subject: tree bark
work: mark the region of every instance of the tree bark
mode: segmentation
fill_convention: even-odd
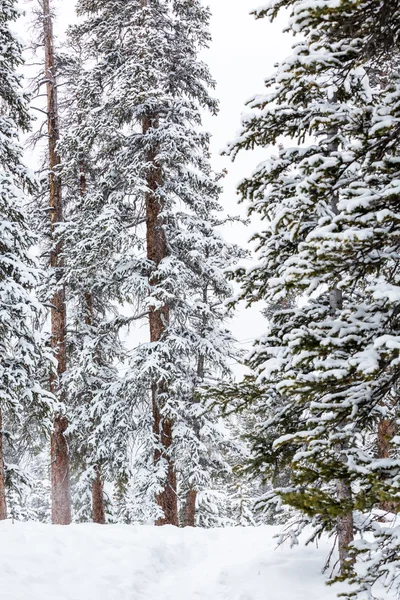
[[[354,530],[353,513],[349,511],[348,513],[338,517],[336,530],[337,532],[339,556],[341,572],[343,573],[353,563],[349,559],[349,547],[354,538]],[[352,490],[350,484],[344,480],[338,480],[336,484],[337,493],[337,497],[340,502],[347,502],[351,503],[352,497]]]
[[[6,519],[7,517],[6,491],[5,486],[5,472],[4,459],[3,448],[2,413],[0,409],[0,521]]]
[[[57,224],[63,222],[63,204],[61,182],[57,172],[61,160],[56,148],[60,137],[59,128],[57,93],[54,58],[54,42],[52,20],[49,0],[42,0],[44,45],[45,51],[45,71],[47,98],[47,111],[49,166],[49,197],[51,241],[52,245],[50,259],[50,264],[56,283],[55,293],[51,301],[51,343],[57,363],[57,372],[52,371],[50,378],[50,391],[61,400],[65,400],[62,388],[62,378],[66,370],[66,348],[65,341],[66,317],[65,288],[61,281],[64,266],[62,256],[62,244],[57,238]],[[52,492],[52,523],[57,524],[69,524],[71,520],[71,501],[69,451],[65,435],[68,425],[67,419],[62,414],[55,414],[54,419],[54,428],[51,438],[51,470]]]
[[[178,526],[179,522],[178,516],[177,483],[175,467],[169,453],[172,442],[173,421],[162,413],[164,399],[168,392],[168,387],[165,381],[157,381],[152,384],[152,396],[153,426],[157,447],[154,454],[154,463],[157,464],[161,460],[165,460],[167,464],[167,474],[164,489],[157,495],[156,500],[163,512],[163,516],[157,520],[156,525],[172,524]],[[147,257],[157,268],[167,256],[167,244],[161,216],[163,207],[156,190],[162,185],[162,171],[156,160],[157,151],[153,149],[148,152],[147,160],[149,167],[147,175],[147,186],[148,190],[145,197],[146,207],[146,228]],[[169,307],[165,305],[158,309],[151,308],[149,316],[150,342],[157,342],[161,340],[169,324]],[[143,120],[142,126],[144,135],[148,133],[150,129],[158,127],[158,120],[156,116],[146,116]],[[159,278],[152,276],[149,281],[150,285],[155,286],[159,283]]]
[[[398,430],[396,419],[385,418],[381,420],[378,425],[377,446],[377,457],[380,459],[390,458],[392,451],[392,441]],[[387,500],[380,503],[379,508],[386,512],[398,513],[400,508],[398,502]]]
[[[184,527],[195,527],[196,507],[197,495],[197,491],[193,489],[190,489],[187,495],[186,501],[185,514],[185,522]]]
[[[68,525],[71,521],[71,513],[70,476],[69,453],[65,433],[69,423],[65,417],[57,415],[54,420],[54,426],[51,438],[52,478],[52,524]]]
[[[103,481],[101,475],[100,467],[96,466],[96,477],[92,484],[92,514],[93,522],[99,524],[106,524],[105,516],[104,495],[103,485]]]

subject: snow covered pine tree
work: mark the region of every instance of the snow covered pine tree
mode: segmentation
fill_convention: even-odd
[[[397,552],[396,527],[378,524],[376,510],[383,501],[398,499],[399,471],[398,449],[388,458],[377,455],[377,427],[398,404],[400,322],[398,318],[399,282],[398,208],[399,146],[399,73],[394,59],[399,49],[399,3],[364,0],[312,3],[295,0],[276,0],[255,15],[274,18],[282,7],[291,7],[290,30],[304,38],[293,47],[293,53],[266,82],[270,94],[257,97],[249,104],[251,112],[243,121],[243,131],[231,149],[232,155],[243,149],[276,145],[283,138],[297,139],[299,144],[283,146],[239,186],[244,199],[250,200],[250,212],[258,212],[266,226],[255,238],[259,260],[255,268],[238,271],[244,297],[250,304],[261,299],[275,305],[290,295],[303,299],[292,308],[283,308],[271,315],[268,333],[256,344],[248,362],[256,374],[244,380],[238,402],[253,405],[267,417],[254,438],[253,468],[258,472],[272,474],[277,465],[292,464],[292,483],[274,491],[266,500],[286,502],[303,513],[303,523],[312,522],[316,537],[323,531],[334,531],[338,538],[341,575],[359,583],[359,592],[368,594],[375,580],[389,587],[398,573],[394,563]],[[371,527],[381,548],[358,539],[352,544],[354,532]],[[379,59],[393,64],[384,81],[374,84]],[[369,553],[368,568],[358,571],[356,560],[360,560]],[[391,440],[395,449],[398,437]]]
[[[46,107],[45,111],[47,131],[46,141],[47,147],[47,179],[44,181],[36,202],[36,210],[41,216],[36,226],[45,250],[47,280],[42,294],[50,308],[51,345],[56,365],[51,369],[49,381],[50,390],[57,400],[53,417],[53,428],[51,436],[51,475],[52,497],[52,523],[57,524],[70,524],[71,517],[70,457],[65,433],[68,426],[68,420],[66,414],[66,396],[63,380],[67,367],[66,342],[66,313],[65,286],[63,281],[64,265],[62,242],[60,236],[60,227],[64,219],[64,211],[60,171],[60,158],[57,146],[60,138],[60,131],[56,61],[54,44],[52,7],[50,0],[38,0],[37,17],[38,34],[40,42],[39,47],[44,49],[44,70],[39,75],[38,89],[45,85]]]
[[[138,318],[136,313],[125,318],[119,312],[123,304],[138,305],[138,297],[146,295],[147,287],[142,276],[134,276],[144,268],[142,259],[137,257],[141,246],[136,233],[137,213],[131,191],[137,183],[135,177],[119,170],[113,156],[124,142],[119,121],[112,110],[101,104],[105,100],[103,83],[109,81],[109,75],[102,63],[86,70],[85,66],[97,52],[89,43],[80,51],[80,30],[72,28],[69,34],[70,47],[68,55],[61,60],[63,79],[69,84],[62,100],[67,107],[61,114],[65,129],[59,147],[62,162],[61,173],[65,193],[66,213],[62,236],[65,260],[64,277],[69,308],[67,333],[68,369],[64,380],[68,395],[71,415],[70,438],[74,485],[73,501],[77,519],[105,523],[107,509],[103,480],[116,484],[129,478],[129,449],[133,432],[133,410],[137,408],[134,390],[126,385],[118,369],[127,356],[121,341],[121,330]]]
[[[41,313],[41,308],[34,295],[34,289],[39,279],[38,271],[28,252],[36,241],[28,226],[24,211],[25,191],[32,191],[33,185],[22,162],[22,151],[19,141],[19,133],[29,130],[29,119],[26,99],[21,91],[20,77],[15,72],[22,63],[21,47],[11,31],[11,24],[18,19],[18,13],[13,0],[2,0],[0,7],[0,42],[2,57],[0,68],[0,181],[0,306],[0,485],[0,519],[7,518],[6,491],[7,466],[4,462],[3,453],[6,441],[12,444],[12,438],[20,433],[21,426],[29,419],[31,434],[36,419],[41,420],[44,427],[48,424],[47,414],[51,407],[50,395],[42,390],[36,378],[39,362],[43,358],[39,336],[35,332],[34,326]],[[5,426],[9,431],[5,440]]]
[[[209,166],[209,136],[201,131],[201,109],[216,111],[217,106],[207,92],[214,85],[207,68],[198,58],[198,51],[209,43],[207,28],[210,13],[196,0],[132,0],[128,2],[80,0],[77,13],[85,20],[72,31],[77,45],[87,50],[88,80],[101,82],[102,97],[93,114],[93,121],[116,131],[112,145],[108,136],[97,135],[98,152],[109,161],[107,176],[126,204],[126,228],[135,227],[144,241],[146,259],[131,256],[124,262],[122,255],[117,269],[126,299],[133,304],[139,300],[143,312],[150,323],[150,343],[142,344],[135,352],[124,385],[139,393],[138,403],[145,401],[152,412],[153,431],[147,446],[152,454],[150,461],[144,459],[147,471],[144,484],[153,499],[153,515],[159,524],[179,524],[177,470],[181,472],[185,492],[191,493],[189,522],[193,525],[193,503],[203,480],[198,461],[208,460],[209,450],[200,437],[218,429],[204,426],[205,418],[199,423],[199,405],[195,400],[198,386],[210,372],[228,373],[227,361],[233,350],[231,337],[222,324],[226,314],[221,300],[231,293],[222,272],[222,261],[232,261],[239,251],[223,242],[215,230],[222,223],[217,214],[220,209],[218,201],[219,186]]]

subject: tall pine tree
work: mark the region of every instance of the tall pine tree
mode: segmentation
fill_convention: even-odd
[[[107,82],[107,74],[97,68],[88,72],[84,66],[90,57],[79,51],[79,32],[70,30],[70,54],[61,61],[63,77],[69,84],[63,100],[67,107],[62,113],[62,121],[65,125],[59,148],[62,162],[61,173],[65,191],[66,215],[62,234],[64,261],[64,282],[67,290],[68,310],[67,344],[68,352],[68,371],[64,380],[69,397],[71,426],[69,440],[73,455],[74,502],[78,520],[91,519],[102,524],[105,520],[104,480],[112,484],[128,477],[128,451],[133,424],[133,412],[136,396],[124,382],[118,367],[125,359],[125,351],[121,342],[121,332],[138,316],[122,317],[119,312],[124,304],[136,305],[140,296],[141,279],[142,259],[138,258],[140,243],[137,237],[137,211],[130,192],[137,182],[121,173],[112,158],[123,142],[119,122],[113,113],[103,109],[104,94],[103,79]],[[124,281],[129,275],[129,287]]]
[[[29,253],[36,240],[29,228],[25,211],[26,193],[32,191],[33,183],[22,161],[22,151],[19,141],[20,134],[27,131],[30,125],[26,99],[21,89],[21,78],[16,73],[22,63],[21,48],[12,31],[13,25],[19,14],[13,0],[5,0],[1,2],[0,21],[0,33],[2,58],[0,70],[0,129],[1,133],[0,150],[0,214],[1,218],[0,267],[0,346],[1,350],[0,375],[0,520],[7,517],[6,494],[6,480],[12,484],[14,469],[8,469],[4,461],[4,452],[6,445],[10,446],[25,426],[25,437],[32,436],[38,421],[47,426],[47,413],[51,404],[50,396],[41,389],[38,379],[39,364],[44,357],[36,327],[43,311],[35,297],[35,288],[39,281],[39,272]]]
[[[207,28],[210,13],[198,1],[162,0],[119,2],[81,0],[77,11],[84,21],[72,31],[77,45],[85,49],[88,64],[87,81],[100,89],[99,104],[92,114],[96,139],[96,150],[108,166],[103,177],[115,198],[120,197],[126,208],[119,212],[122,229],[131,230],[131,256],[118,253],[118,264],[114,265],[114,275],[120,277],[120,295],[131,304],[139,303],[140,310],[149,320],[149,343],[141,344],[134,354],[124,384],[130,387],[143,411],[152,411],[152,433],[147,430],[147,447],[152,456],[143,457],[148,468],[145,485],[156,499],[155,515],[159,523],[178,524],[178,493],[177,478],[178,462],[195,443],[201,449],[191,454],[191,458],[208,454],[198,432],[202,427],[197,399],[198,387],[209,369],[226,373],[232,339],[222,324],[225,317],[222,301],[230,292],[222,271],[224,257],[229,262],[238,251],[225,245],[218,234],[219,186],[209,164],[209,136],[201,131],[201,109],[216,111],[216,102],[209,97],[208,89],[214,85],[207,68],[198,58],[198,51],[209,43]],[[192,506],[199,483],[188,466],[184,488],[192,493]],[[135,227],[138,237],[144,241],[145,256],[140,254],[140,245],[135,242]]]
[[[277,488],[267,499],[289,503],[304,515],[303,523],[312,522],[317,537],[323,530],[337,533],[342,577],[359,580],[361,591],[369,590],[377,578],[387,585],[393,581],[395,529],[378,525],[375,510],[383,501],[397,498],[398,453],[394,451],[391,459],[378,455],[375,443],[378,427],[397,403],[398,377],[398,251],[396,239],[398,212],[398,112],[399,82],[395,58],[399,44],[397,3],[360,0],[314,4],[290,0],[272,2],[268,8],[258,10],[257,16],[274,18],[282,7],[291,7],[290,30],[303,36],[267,83],[269,94],[257,97],[250,104],[251,114],[244,119],[242,134],[232,147],[233,156],[241,149],[276,146],[280,151],[267,160],[240,187],[243,198],[250,202],[250,211],[259,213],[265,228],[255,236],[259,262],[252,270],[239,272],[244,298],[250,303],[261,299],[282,307],[270,316],[269,331],[255,346],[248,363],[256,374],[245,381],[238,392],[242,402],[253,404],[266,418],[253,439],[253,469],[271,477],[276,468],[291,464],[291,484]],[[357,541],[352,544],[354,532],[367,525],[377,533],[382,548],[375,554],[376,545]],[[364,552],[371,555],[367,575],[353,567],[355,558],[362,560]],[[393,65],[385,78],[377,82],[378,59]],[[283,305],[291,295],[299,299],[293,307]],[[295,140],[280,146],[281,138]],[[365,511],[371,511],[371,520],[365,519]]]

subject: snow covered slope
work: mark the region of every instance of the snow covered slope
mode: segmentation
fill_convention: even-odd
[[[34,523],[20,523],[2,522],[0,526],[0,600],[333,600],[340,589],[326,587],[321,571],[329,549],[328,543],[319,548],[299,546],[292,550],[286,547],[275,550],[276,542],[273,538],[278,529],[273,527],[218,529],[211,530],[140,527],[117,525],[102,526],[96,525],[51,526]]]

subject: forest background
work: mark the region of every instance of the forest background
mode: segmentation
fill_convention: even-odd
[[[287,23],[288,13],[281,13],[273,23],[257,20],[250,13],[256,7],[253,0],[213,0],[209,3],[211,12],[210,31],[212,39],[209,49],[203,51],[201,58],[206,62],[216,83],[216,88],[212,95],[219,101],[219,112],[215,117],[203,112],[203,129],[211,134],[211,161],[213,169],[218,173],[224,172],[225,176],[221,181],[222,191],[220,202],[227,214],[234,214],[246,218],[247,205],[238,203],[237,186],[242,179],[251,174],[259,162],[269,154],[269,150],[256,149],[238,155],[233,164],[230,158],[222,154],[239,129],[246,102],[254,92],[261,92],[264,86],[265,73],[272,73],[274,65],[288,55],[293,41],[291,34],[283,31]],[[230,329],[244,351],[249,350],[253,341],[265,327],[265,320],[260,311],[261,306],[255,305],[247,307],[240,301],[230,323]],[[52,6],[54,13],[54,27],[57,45],[62,45],[65,39],[65,30],[75,19],[75,2],[66,2],[54,0]],[[245,248],[257,226],[257,216],[253,215],[252,220],[245,225],[241,223],[228,223],[222,233],[227,241],[236,243]],[[36,3],[31,0],[23,0],[21,6],[26,11],[25,30],[22,39],[29,45],[31,16],[29,12]],[[146,327],[132,327],[132,340],[146,341],[148,334]],[[232,370],[238,378],[248,371],[240,363],[232,363]],[[33,168],[37,159],[37,152],[28,160]]]

